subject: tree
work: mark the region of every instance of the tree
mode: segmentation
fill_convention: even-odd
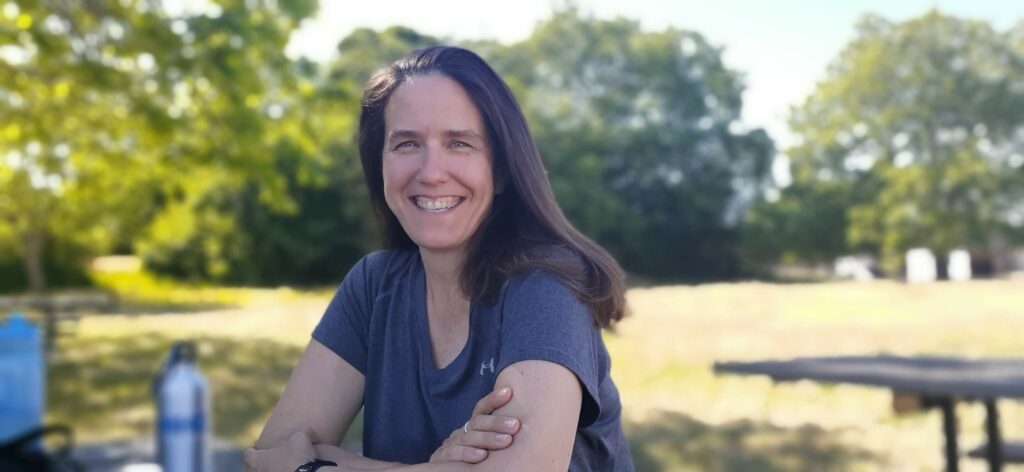
[[[757,202],[745,215],[741,247],[742,257],[749,268],[755,268],[761,264],[778,262],[787,263],[803,262],[817,265],[830,264],[837,255],[847,252],[845,233],[847,227],[846,206],[850,198],[848,186],[835,182],[815,182],[811,185],[801,180],[782,189],[778,200]]]
[[[5,6],[0,38],[17,45],[0,65],[4,85],[0,87],[0,122],[7,123],[0,149],[9,159],[0,170],[0,214],[5,218],[2,232],[23,255],[31,288],[42,291],[47,284],[42,270],[43,242],[52,239],[70,240],[93,253],[136,243],[139,251],[152,260],[173,258],[176,248],[201,247],[203,272],[217,274],[225,272],[226,236],[235,229],[231,191],[255,185],[262,204],[281,212],[295,211],[271,149],[284,146],[307,150],[312,147],[297,126],[282,119],[288,94],[294,87],[289,63],[282,52],[291,30],[315,9],[315,0],[248,2],[230,0],[210,4],[205,12],[169,15],[158,2],[140,0],[117,2],[22,2]]]
[[[356,30],[339,42],[337,58],[322,68],[309,64],[298,68],[302,78],[302,102],[293,106],[316,150],[310,154],[279,149],[279,173],[289,179],[289,193],[301,212],[285,214],[271,211],[257,201],[252,191],[242,194],[243,204],[239,215],[240,227],[245,228],[247,244],[244,258],[231,261],[230,280],[251,283],[314,283],[337,282],[351,264],[368,251],[379,246],[373,213],[363,178],[356,142],[357,125],[362,88],[372,72],[416,48],[438,43],[436,39],[402,27],[393,27],[379,32],[367,29]],[[301,172],[304,163],[319,155],[316,172]]]
[[[117,4],[106,7],[68,3],[19,2],[6,4],[0,24],[2,42],[10,45],[0,65],[0,123],[4,123],[0,151],[6,158],[0,169],[0,212],[3,236],[23,259],[29,287],[35,291],[45,291],[48,281],[44,270],[47,242],[89,248],[109,243],[120,229],[107,213],[133,215],[142,199],[119,199],[118,194],[135,195],[145,179],[137,179],[140,162],[149,158],[148,149],[137,149],[137,143],[152,140],[159,134],[159,123],[149,123],[154,100],[150,96],[128,101],[125,92],[141,84],[133,82],[132,71],[141,65],[136,44],[122,41],[127,23],[144,25],[152,21],[151,15]],[[128,119],[130,113],[139,119]]]
[[[722,63],[721,52],[696,33],[670,29],[660,32],[643,32],[635,21],[594,19],[569,8],[540,24],[528,40],[503,50],[497,48],[494,63],[520,93],[534,136],[549,169],[552,185],[566,214],[578,227],[613,252],[628,270],[650,276],[684,278],[733,277],[738,271],[735,246],[741,210],[758,197],[767,182],[767,173],[774,147],[763,130],[746,130],[741,121],[742,77]]]
[[[209,3],[199,11],[164,11],[162,2],[127,0],[120,2],[22,2],[12,16],[6,7],[0,36],[17,43],[23,59],[0,57],[0,116],[4,165],[0,170],[0,252],[9,247],[24,255],[29,278],[43,280],[44,242],[82,256],[112,250],[136,252],[150,267],[179,277],[248,283],[319,282],[336,279],[347,264],[377,244],[354,141],[362,87],[372,71],[416,48],[439,42],[407,28],[355,31],[340,43],[336,60],[325,66],[287,59],[282,52],[291,30],[316,7],[314,0],[226,0]],[[762,130],[745,130],[740,121],[742,77],[722,64],[720,52],[696,33],[674,30],[643,32],[636,22],[596,20],[569,8],[540,25],[528,41],[506,46],[485,40],[473,44],[503,75],[520,99],[550,172],[553,187],[570,219],[618,256],[629,270],[647,275],[695,278],[733,276],[737,269],[735,247],[741,210],[761,194],[773,145]]]
[[[785,189],[777,207],[813,205],[822,192],[837,192],[846,201],[832,207],[845,215],[831,220],[845,225],[844,232],[826,231],[817,236],[830,239],[827,251],[867,249],[879,251],[886,269],[897,270],[907,249],[923,245],[941,253],[962,246],[980,246],[991,234],[1021,232],[1020,210],[1024,187],[1020,170],[1024,145],[1019,132],[1024,121],[1024,55],[1014,48],[1010,35],[994,31],[987,23],[954,18],[933,12],[899,25],[869,14],[857,24],[857,35],[830,67],[827,76],[809,98],[792,112],[791,126],[801,137],[801,143],[788,151],[794,166],[794,190]]]

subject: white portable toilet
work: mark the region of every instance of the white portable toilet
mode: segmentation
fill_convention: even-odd
[[[862,256],[843,256],[836,259],[834,265],[834,273],[836,277],[846,279],[852,279],[858,281],[869,281],[874,279],[874,275],[871,271],[872,260],[868,257]]]
[[[948,259],[947,273],[950,280],[955,281],[966,281],[972,279],[971,260],[970,255],[967,250],[960,249],[950,251]]]
[[[928,248],[915,248],[909,250],[906,254],[906,273],[907,281],[911,283],[932,282],[937,279],[937,265],[935,256]]]

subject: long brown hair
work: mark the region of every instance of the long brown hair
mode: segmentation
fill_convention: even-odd
[[[565,282],[579,299],[590,306],[598,325],[608,328],[625,314],[624,273],[616,261],[602,248],[573,227],[557,204],[538,151],[530,134],[526,120],[510,89],[491,67],[475,53],[458,47],[435,46],[417,50],[375,73],[369,81],[362,99],[359,129],[359,149],[365,178],[374,207],[382,228],[385,246],[391,248],[412,248],[416,246],[387,206],[383,192],[382,158],[385,135],[385,107],[395,90],[412,77],[439,73],[457,82],[468,94],[483,117],[492,151],[495,187],[504,189],[495,195],[491,210],[471,240],[460,278],[463,292],[475,300],[494,300],[505,282],[513,275],[532,268],[546,268]]]

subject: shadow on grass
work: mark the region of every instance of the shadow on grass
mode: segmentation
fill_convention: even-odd
[[[89,338],[62,338],[55,357],[48,370],[48,421],[71,425],[75,430],[76,436],[85,440],[152,435],[154,431],[154,402],[151,389],[153,379],[161,367],[165,356],[175,339],[155,333],[141,333],[133,337]],[[300,348],[265,340],[241,340],[226,338],[201,338],[196,340],[199,348],[200,368],[212,384],[214,433],[218,436],[240,444],[250,444],[278,399],[280,393],[301,353]]]
[[[628,289],[637,289],[656,288],[670,286],[682,286],[694,288],[705,285],[726,284],[759,283],[778,285],[806,285],[821,284],[844,280],[825,277],[779,277],[771,275],[759,274],[738,276],[733,278],[705,279],[661,277],[655,278],[631,274],[627,274],[626,285]]]
[[[822,428],[810,424],[796,428],[786,428],[744,420],[717,426],[704,423],[677,412],[664,412],[648,421],[628,423],[624,425],[637,471],[669,471],[684,470],[707,471],[806,471],[845,470],[880,461],[868,451],[853,448],[841,443]]]
[[[161,302],[139,301],[126,301],[119,304],[114,313],[120,315],[144,315],[148,316],[157,315],[170,315],[187,314],[237,308],[243,305],[238,303],[194,302]]]
[[[786,428],[747,421],[734,422],[719,426],[706,424],[680,413],[666,412],[644,421],[624,425],[638,471],[694,470],[709,471],[767,471],[846,470],[858,465],[881,465],[870,453],[841,443],[836,436],[817,426]],[[63,338],[48,372],[48,422],[72,425],[81,441],[150,436],[154,433],[154,403],[151,391],[151,383],[174,339],[157,333],[141,333],[132,337],[88,338]],[[201,338],[196,340],[199,347],[200,367],[213,386],[214,431],[217,436],[243,446],[251,444],[269,414],[301,353],[301,348],[266,340],[242,340],[226,338]],[[346,440],[350,444],[357,444],[362,431],[362,418],[356,418]]]

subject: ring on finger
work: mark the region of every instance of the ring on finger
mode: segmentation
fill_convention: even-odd
[[[463,429],[464,433],[467,433],[467,435],[469,431],[468,430],[469,421],[467,421],[464,425]]]

